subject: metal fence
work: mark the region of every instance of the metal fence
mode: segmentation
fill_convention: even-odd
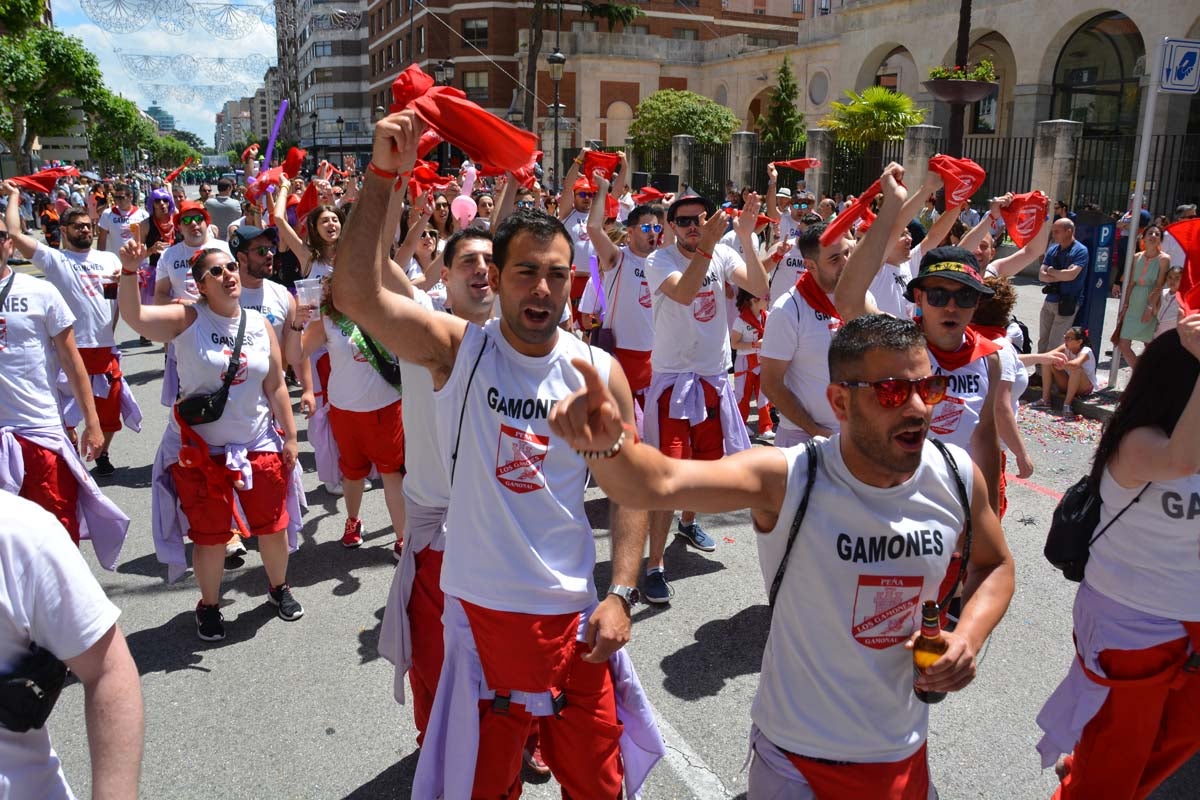
[[[690,175],[690,188],[697,193],[714,201],[718,205],[725,200],[725,183],[729,179],[731,144],[697,144],[691,148]]]
[[[829,197],[839,192],[845,195],[857,195],[877,179],[886,165],[892,161],[903,162],[904,140],[875,142],[864,147],[854,147],[841,142],[834,142],[832,164],[825,174],[825,185],[818,187],[808,187],[815,192],[825,192]]]
[[[636,167],[637,171],[655,174],[671,174],[671,147],[669,146],[638,151],[636,155]]]
[[[1073,209],[1078,210],[1095,203],[1104,212],[1127,210],[1134,183],[1140,137],[1133,135],[1082,137],[1077,150],[1076,176],[1072,200]],[[1183,203],[1195,203],[1200,197],[1200,134],[1152,135],[1146,176],[1145,205],[1153,214],[1171,214],[1176,206]]]
[[[756,141],[753,146],[751,157],[752,167],[752,186],[761,194],[765,195],[767,188],[767,165],[774,161],[787,160],[804,157],[805,153],[805,141],[787,142],[776,142]],[[781,179],[780,188],[789,187],[794,184],[794,177],[785,175]]]
[[[982,137],[972,136],[965,139],[963,148],[964,156],[978,163],[987,173],[983,185],[976,191],[972,204],[977,207],[986,207],[988,200],[1007,192],[1022,193],[1030,190],[1035,149],[1035,137]]]

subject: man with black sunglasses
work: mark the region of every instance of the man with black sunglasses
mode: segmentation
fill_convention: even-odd
[[[785,797],[923,798],[935,795],[927,763],[928,710],[913,691],[957,692],[976,677],[976,655],[1002,617],[1014,591],[1013,564],[980,471],[960,448],[948,444],[946,456],[927,440],[933,409],[946,390],[947,378],[934,374],[923,335],[914,322],[870,314],[843,325],[830,344],[827,400],[840,422],[840,433],[801,448],[756,448],[702,464],[664,457],[652,447],[624,440],[616,403],[592,366],[583,360],[573,361],[586,386],[558,403],[550,414],[551,431],[577,452],[604,454],[589,461],[592,475],[611,500],[631,508],[691,507],[712,514],[749,508],[756,529],[764,589],[774,611],[751,715],[754,759],[749,776],[749,800]],[[972,534],[965,602],[957,630],[943,634],[950,645],[940,659],[914,680],[911,646],[916,639],[924,601],[943,601],[948,594],[939,584],[950,566],[954,541],[968,523]],[[811,491],[806,488],[811,458],[817,459]]]

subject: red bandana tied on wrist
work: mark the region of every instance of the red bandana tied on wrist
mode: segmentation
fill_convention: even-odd
[[[436,86],[433,78],[413,64],[400,73],[392,86],[393,103],[390,108],[391,113],[410,109],[442,138],[465,152],[473,163],[484,163],[515,173],[528,165],[538,143],[536,134],[518,128],[490,113],[468,99],[462,91],[449,86]]]
[[[80,175],[78,169],[72,166],[66,167],[52,167],[27,176],[20,176],[9,179],[16,185],[30,191],[46,194],[52,193],[57,183],[61,178]]]
[[[1010,237],[1019,248],[1024,246],[1038,234],[1046,220],[1050,200],[1038,190],[1027,193],[1015,195],[1010,205],[1000,211]]]
[[[185,168],[191,164],[194,159],[192,156],[188,156],[185,160],[182,165],[177,168],[166,175],[164,179],[164,183],[171,183],[182,173]]]
[[[840,322],[841,318],[835,306],[826,293],[818,284],[812,270],[805,272],[797,282],[796,289],[801,296],[812,309]]]
[[[1200,218],[1193,218],[1173,223],[1166,228],[1165,233],[1170,235],[1179,243],[1185,254],[1184,270],[1177,295],[1179,304],[1185,315],[1200,311]]]
[[[874,198],[881,193],[881,182],[877,180],[861,193],[858,198],[842,212],[838,214],[821,235],[820,242],[821,246],[828,246],[844,236],[852,227],[855,223],[869,211],[870,205]]]
[[[946,201],[949,206],[958,206],[965,202],[981,187],[986,175],[985,170],[972,160],[944,155],[936,155],[928,161],[928,169],[939,174],[944,183]]]
[[[970,325],[964,333],[964,343],[953,352],[941,350],[927,339],[927,349],[934,355],[940,368],[947,373],[954,372],[977,360],[1000,350],[1001,346],[982,335]]]
[[[814,158],[800,158],[788,160],[776,161],[771,163],[777,168],[782,167],[804,172],[810,169],[820,168],[821,164],[821,160]]]

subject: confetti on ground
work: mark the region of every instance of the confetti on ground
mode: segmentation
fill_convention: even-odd
[[[1018,422],[1023,436],[1051,450],[1067,445],[1077,445],[1094,446],[1098,441],[1103,425],[1100,421],[1080,417],[1064,418],[1055,413],[1049,413],[1045,410],[1025,408],[1021,412]]]
[[[723,541],[728,544],[732,544],[735,543],[735,539],[731,537],[725,536],[724,538],[723,536]]]

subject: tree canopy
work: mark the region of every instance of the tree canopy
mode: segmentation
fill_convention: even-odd
[[[589,2],[585,0],[582,4],[582,10],[585,15],[593,19],[604,19],[607,24],[608,32],[613,33],[617,25],[626,26],[646,15],[642,9],[631,3],[603,3]]]
[[[741,123],[730,109],[708,98],[689,91],[665,89],[654,92],[639,103],[628,132],[639,151],[669,146],[673,136],[683,134],[692,135],[698,144],[711,144],[728,143]]]
[[[789,59],[785,56],[777,72],[777,82],[770,96],[767,114],[759,117],[756,123],[762,140],[770,142],[804,142],[806,138],[804,124],[804,116],[797,108],[799,88],[791,68]]]
[[[916,107],[910,97],[881,86],[873,86],[865,89],[859,94],[847,89],[848,102],[832,102],[830,113],[819,122],[821,126],[831,131],[836,138],[854,146],[861,146],[873,142],[903,139],[907,127],[923,123],[925,111]]]
[[[185,143],[195,150],[200,152],[204,152],[210,148],[200,136],[190,131],[177,129],[165,135]]]

